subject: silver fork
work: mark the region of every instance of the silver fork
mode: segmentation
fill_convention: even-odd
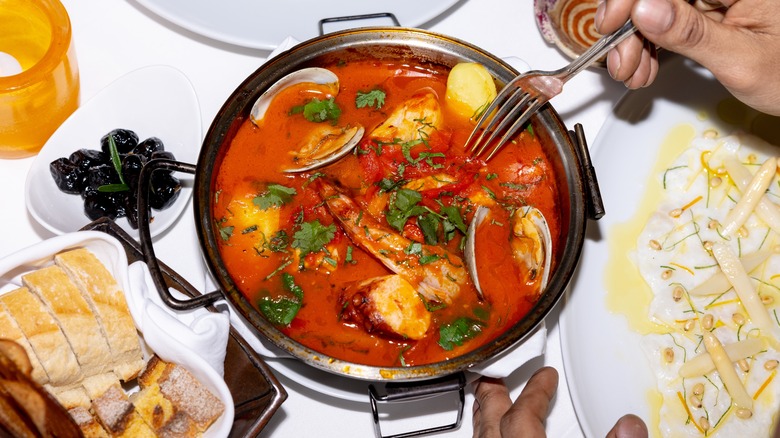
[[[543,105],[562,91],[563,86],[567,81],[599,59],[619,43],[637,30],[630,19],[619,29],[601,38],[586,51],[564,68],[553,71],[531,71],[519,75],[507,84],[482,114],[466,142],[464,149],[474,157],[478,157],[483,154],[490,144],[494,145],[484,161],[490,160],[526,123]],[[498,135],[502,135],[498,142],[494,143]]]

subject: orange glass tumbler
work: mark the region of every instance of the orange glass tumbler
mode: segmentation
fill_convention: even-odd
[[[0,158],[20,158],[36,154],[62,122],[79,106],[79,75],[69,16],[59,0],[0,0],[0,86]]]

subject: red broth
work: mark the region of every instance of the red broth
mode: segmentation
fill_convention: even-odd
[[[297,146],[297,140],[315,125],[300,114],[290,114],[291,109],[311,99],[313,93],[289,88],[274,101],[260,126],[246,120],[235,135],[218,169],[212,205],[221,256],[235,284],[255,307],[263,300],[298,302],[298,311],[288,324],[277,324],[283,333],[315,351],[343,360],[373,366],[405,366],[429,364],[459,356],[495,339],[527,314],[538,297],[538,291],[523,283],[508,248],[510,211],[525,205],[533,205],[545,215],[553,235],[553,249],[560,237],[559,210],[554,202],[559,194],[552,166],[531,129],[524,131],[488,163],[468,158],[462,149],[473,123],[448,109],[444,99],[448,71],[399,64],[364,61],[328,66],[340,79],[340,90],[334,101],[341,110],[337,125],[361,123],[367,134],[354,153],[329,166],[301,174],[284,174],[279,169],[290,164],[289,151]],[[393,273],[348,236],[326,206],[316,181],[332,181],[364,211],[387,227],[386,216],[398,186],[388,188],[388,182],[406,181],[444,173],[452,176],[454,181],[439,189],[422,191],[420,205],[440,214],[442,206],[455,206],[467,225],[477,203],[493,204],[491,221],[480,234],[477,254],[485,300],[480,301],[470,280],[465,283],[450,304],[429,303],[431,325],[422,339],[414,340],[377,334],[354,322],[344,320],[345,292],[360,281]],[[405,150],[399,144],[380,147],[365,138],[393,109],[424,89],[433,90],[441,102],[444,124],[421,143]],[[441,345],[441,329],[463,318],[474,329],[461,344]],[[448,241],[440,219],[437,244],[462,259],[464,235],[461,230],[450,230]],[[301,247],[295,236],[315,234],[328,226],[332,234],[320,233],[327,243],[300,259]],[[380,88],[385,94],[384,106],[356,108],[357,94]],[[417,217],[411,217],[398,233],[413,241],[423,242],[425,236]],[[321,228],[302,230],[316,221]]]

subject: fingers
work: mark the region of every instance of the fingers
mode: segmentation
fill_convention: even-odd
[[[473,412],[473,419],[474,437],[484,438],[501,437],[500,425],[502,416],[508,411],[512,404],[508,390],[502,380],[482,377],[479,381],[475,390],[475,400]]]
[[[501,430],[505,437],[518,436],[537,437],[545,437],[545,421],[547,417],[550,403],[554,396],[557,388],[559,376],[557,371],[550,367],[544,367],[537,371],[528,382],[518,398],[506,414],[501,425]]]
[[[624,83],[628,88],[635,89],[647,86],[652,83],[657,75],[658,69],[658,65],[657,52],[655,46],[651,43],[638,37],[632,37],[623,42],[608,54],[607,59],[607,68],[610,75],[615,79]]]
[[[525,437],[545,437],[545,429],[544,425],[548,412],[550,403],[555,394],[558,383],[558,373],[554,368],[544,367],[537,371],[529,380],[516,401],[512,403],[507,389],[502,380],[481,377],[475,391],[475,401],[473,413],[473,435],[478,438]]]
[[[620,418],[612,429],[608,433],[606,438],[648,438],[648,430],[644,422],[639,417],[629,414]]]

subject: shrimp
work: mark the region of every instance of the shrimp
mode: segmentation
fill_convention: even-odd
[[[330,212],[339,222],[351,241],[374,256],[391,271],[398,274],[415,287],[422,297],[430,302],[450,304],[469,280],[468,272],[461,258],[441,247],[417,243],[403,236],[377,220],[360,208],[355,201],[337,190],[335,186],[329,182],[319,179],[318,189]]]

